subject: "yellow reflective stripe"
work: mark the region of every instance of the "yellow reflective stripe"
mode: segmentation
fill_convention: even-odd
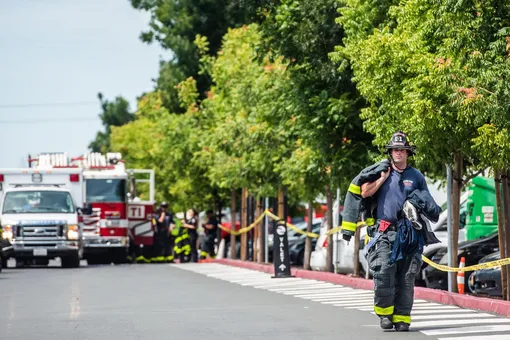
[[[373,218],[368,218],[365,220],[365,224],[368,226],[371,226],[375,224],[375,219]]]
[[[341,228],[346,230],[354,232],[356,231],[357,223],[345,221],[342,221],[342,223]]]
[[[166,259],[165,258],[164,256],[156,256],[158,257],[153,257],[151,260],[151,262],[162,262]]]
[[[394,311],[394,306],[387,307],[383,308],[383,307],[374,306],[374,310],[377,315],[380,315],[385,316],[392,315]],[[395,322],[394,319],[393,322]]]
[[[361,194],[361,187],[352,183],[351,183],[348,189],[348,191],[350,191],[352,193],[359,195]]]
[[[402,322],[403,322],[409,325],[411,324],[411,316],[397,315],[393,315],[393,323]]]

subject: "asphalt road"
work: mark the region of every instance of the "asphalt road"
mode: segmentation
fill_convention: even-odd
[[[88,339],[128,340],[135,339],[209,339],[339,339],[370,340],[402,338],[415,340],[437,339],[417,331],[401,334],[379,330],[377,318],[368,312],[341,308],[270,291],[246,286],[212,278],[197,272],[183,269],[182,265],[152,264],[138,264],[117,266],[88,266],[76,269],[46,268],[6,269],[0,275],[0,339],[44,340],[49,339],[77,340]]]

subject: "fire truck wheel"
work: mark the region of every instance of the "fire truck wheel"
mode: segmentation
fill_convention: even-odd
[[[66,257],[62,257],[61,261],[63,269],[64,268],[76,268],[80,266],[80,259],[78,255],[79,254],[77,254]]]

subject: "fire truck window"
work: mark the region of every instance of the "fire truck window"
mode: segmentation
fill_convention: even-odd
[[[75,209],[71,196],[68,192],[50,191],[19,191],[7,193],[4,201],[3,212],[4,214],[25,213],[74,213]]]
[[[97,202],[126,202],[126,180],[120,179],[86,179],[86,202],[90,203]]]

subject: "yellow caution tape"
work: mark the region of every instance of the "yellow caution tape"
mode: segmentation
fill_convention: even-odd
[[[448,266],[437,264],[423,255],[422,256],[423,261],[435,268],[441,271],[452,272],[458,272],[475,271],[481,269],[487,269],[494,268],[510,264],[510,258],[503,259],[484,263],[461,268],[448,267]],[[283,219],[272,213],[268,210],[265,210],[253,223],[246,227],[242,228],[238,231],[232,230],[220,224],[219,227],[224,231],[233,234],[237,236],[247,232],[254,228],[266,215],[276,221],[283,221]],[[297,233],[304,235],[311,238],[317,238],[321,235],[315,233],[304,231],[298,228],[294,225],[290,223],[286,223],[286,225]],[[327,236],[332,235],[341,231],[342,227],[337,227],[330,230],[326,233]],[[365,246],[371,238],[366,234],[364,242]],[[357,223],[357,227],[367,224],[363,221]]]
[[[246,227],[242,228],[238,231],[232,230],[220,224],[220,229],[228,233],[233,234],[237,236],[247,232],[254,228],[266,215],[272,219],[276,221],[282,221],[283,219],[267,210],[265,210],[253,223]],[[316,233],[309,232],[301,230],[291,223],[286,223],[287,226],[294,231],[299,234],[305,235],[311,238],[318,238],[320,235]],[[332,235],[341,231],[342,229],[341,227],[337,227],[330,230],[326,233],[327,236]],[[363,222],[358,222],[357,227],[361,226],[366,223],[362,221]]]
[[[510,264],[510,258],[502,259],[465,267],[461,268],[456,268],[438,264],[432,261],[426,257],[422,255],[423,261],[435,268],[441,271],[454,272],[458,272],[475,271],[481,269],[487,269],[494,268]]]
[[[252,229],[259,223],[260,223],[262,219],[265,215],[265,212],[264,212],[251,224],[249,226],[242,228],[238,231],[231,229],[228,228],[220,224],[219,227],[222,230],[231,234],[233,234],[237,236],[241,235],[241,234],[249,232]]]

